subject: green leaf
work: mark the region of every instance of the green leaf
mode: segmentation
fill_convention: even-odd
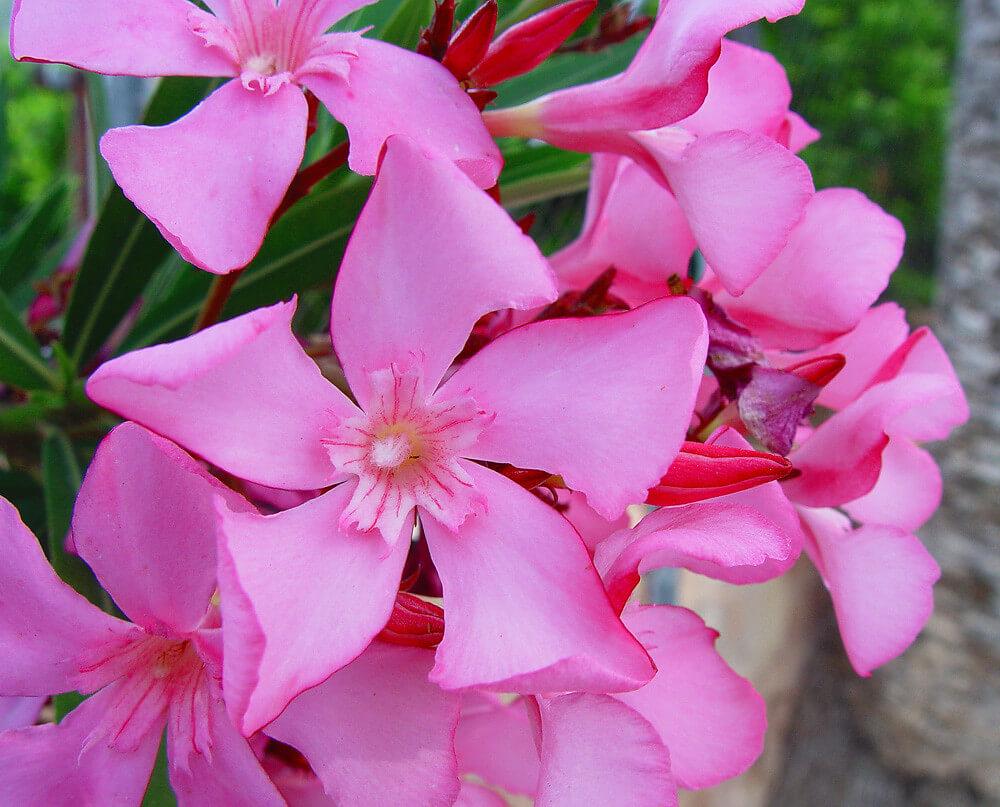
[[[72,511],[82,479],[81,472],[72,445],[66,435],[54,428],[46,437],[42,445],[42,474],[46,513],[49,561],[62,579],[98,606],[101,602],[100,587],[91,571],[80,558],[65,551],[65,539],[70,530]]]
[[[514,209],[577,193],[586,189],[589,183],[590,169],[589,155],[563,151],[547,145],[538,146],[531,144],[505,153],[505,167],[500,179],[501,197],[506,207]]]
[[[177,801],[169,782],[168,773],[168,764],[165,734],[161,741],[152,775],[142,803],[142,807],[176,807]]]
[[[114,187],[107,198],[84,256],[79,274],[72,291],[66,315],[63,343],[78,369],[97,352],[133,305],[151,278],[153,271],[172,251],[168,243],[161,237],[153,224],[129,202],[118,188]],[[147,110],[144,121],[148,125],[161,125],[177,119],[201,99],[212,84],[209,80],[198,78],[171,78],[162,80]]]
[[[56,722],[61,722],[66,715],[86,700],[87,697],[77,692],[68,692],[55,695],[53,699],[55,711]]]
[[[0,381],[20,389],[31,390],[49,389],[53,390],[58,388],[58,378],[42,356],[40,347],[5,295],[0,292]]]
[[[406,48],[415,48],[418,42],[421,29],[427,26],[431,21],[434,11],[434,0],[401,0],[395,12],[389,19],[384,28],[377,32],[378,39]]]
[[[101,156],[99,150],[100,139],[109,127],[109,118],[107,88],[104,76],[94,73],[83,73],[86,89],[86,102],[84,107],[87,125],[86,166],[88,205],[89,214],[94,215],[112,184],[112,177],[108,166]]]
[[[61,232],[66,222],[66,206],[68,185],[65,179],[61,179],[50,187],[46,193],[32,208],[28,210],[11,230],[5,234],[0,242],[0,290],[9,293],[26,280],[36,275],[43,258]]]
[[[367,195],[371,179],[344,173],[333,182],[314,191],[279,220],[271,230],[259,254],[240,277],[223,313],[225,319],[261,306],[269,305],[310,288],[331,284],[335,276],[348,238]],[[190,332],[212,279],[205,273],[181,264],[171,291],[156,305],[143,312],[122,346],[122,352],[181,337]]]

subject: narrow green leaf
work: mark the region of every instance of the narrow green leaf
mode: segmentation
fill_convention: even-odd
[[[142,807],[176,807],[177,801],[169,782],[168,771],[168,763],[165,734],[161,741],[152,775],[142,803]]]
[[[0,381],[24,390],[58,389],[58,378],[42,356],[40,347],[5,295],[0,292]]]
[[[505,167],[500,179],[501,197],[506,207],[515,209],[572,194],[585,190],[589,184],[590,162],[588,155],[563,151],[547,145],[538,146],[530,145],[507,153]]]
[[[95,215],[100,205],[100,200],[104,199],[112,183],[110,170],[98,151],[100,139],[109,127],[109,115],[107,89],[104,76],[94,73],[85,73],[86,97],[85,109],[87,125],[87,141],[86,148],[88,209],[91,215]]]
[[[395,12],[389,19],[384,28],[377,32],[378,38],[390,43],[406,48],[415,48],[418,42],[421,29],[425,27],[430,23],[434,10],[434,0],[401,0]]]
[[[67,310],[63,342],[74,363],[78,368],[94,355],[133,305],[149,281],[155,269],[171,252],[171,248],[149,221],[114,187],[109,193],[84,256],[79,275],[74,285]],[[170,78],[162,80],[147,110],[144,122],[151,125],[161,125],[179,118],[203,97],[212,82],[199,78]]]
[[[92,572],[80,558],[65,551],[65,539],[70,530],[72,511],[81,482],[82,476],[72,445],[63,432],[53,429],[45,438],[42,445],[42,472],[46,511],[49,561],[62,579],[93,602],[100,605],[101,601],[100,588]]]
[[[49,250],[66,223],[66,207],[68,184],[62,179],[52,185],[46,193],[0,240],[0,289],[8,293],[26,280],[36,275],[43,257]]]

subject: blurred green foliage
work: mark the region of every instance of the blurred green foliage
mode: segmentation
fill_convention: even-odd
[[[68,133],[71,125],[74,100],[72,92],[45,88],[37,80],[40,68],[36,65],[18,65],[4,47],[0,63],[0,107],[3,111],[0,124],[0,231],[6,230],[23,211],[41,198],[58,179],[68,173]]]
[[[803,154],[813,171],[817,187],[850,186],[859,188],[903,221],[909,236],[903,266],[896,274],[890,294],[905,304],[926,304],[930,301],[943,176],[951,75],[957,24],[957,0],[808,0],[802,14],[760,29],[760,43],[786,66],[794,93],[793,107],[824,134],[822,139]]]

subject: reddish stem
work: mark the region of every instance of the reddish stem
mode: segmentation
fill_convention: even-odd
[[[349,143],[345,141],[334,148],[325,155],[297,173],[289,187],[284,198],[272,217],[271,226],[295,204],[307,195],[317,183],[339,168],[346,164],[349,152]]]
[[[237,281],[244,269],[238,269],[227,274],[216,277],[204,302],[193,329],[191,333],[196,333],[209,327],[217,322],[228,299]]]

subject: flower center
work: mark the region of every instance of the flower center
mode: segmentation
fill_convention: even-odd
[[[411,511],[417,506],[453,529],[481,506],[481,499],[472,489],[471,479],[462,465],[463,452],[472,446],[492,419],[470,398],[441,400],[438,396],[424,394],[419,373],[393,367],[370,374],[373,402],[365,412],[337,423],[323,442],[336,469],[357,477],[357,486],[344,515],[344,522],[363,531],[377,527],[388,542],[397,540]]]
[[[376,435],[371,444],[370,453],[370,459],[373,465],[382,469],[395,469],[402,465],[409,460],[416,461],[420,459],[419,437],[401,426],[394,426],[384,431],[382,436]]]
[[[137,747],[147,732],[160,724],[161,715],[166,711],[187,714],[184,725],[191,725],[199,737],[204,734],[204,716],[196,705],[201,702],[197,693],[207,684],[205,665],[190,641],[151,635],[137,628],[134,633],[111,647],[103,647],[92,655],[79,659],[79,674],[75,684],[80,692],[93,692],[106,688],[114,692],[110,707],[87,740],[87,744],[103,740],[124,752]]]
[[[257,75],[263,77],[269,77],[273,76],[278,72],[277,57],[273,55],[265,54],[260,55],[255,55],[246,60],[244,67],[244,72]]]

